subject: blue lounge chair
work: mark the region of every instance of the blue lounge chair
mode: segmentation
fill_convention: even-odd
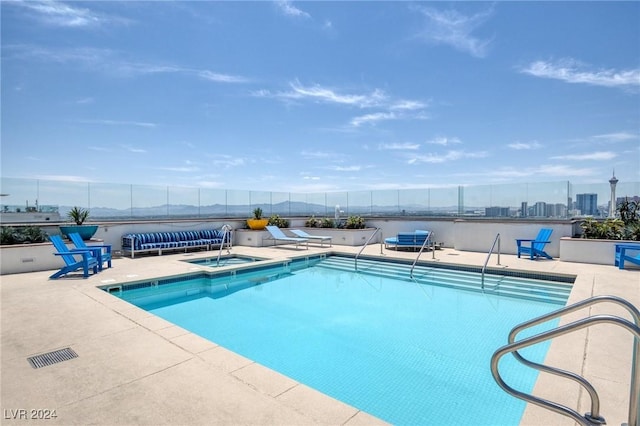
[[[517,257],[520,258],[521,254],[528,254],[531,260],[536,259],[540,257],[544,257],[551,260],[553,258],[543,250],[546,244],[550,243],[549,239],[553,229],[542,228],[535,239],[516,239],[517,247]]]
[[[271,235],[270,239],[274,240],[274,245],[277,245],[278,242],[283,242],[286,244],[295,244],[297,249],[300,243],[305,243],[307,250],[308,248],[308,239],[304,238],[294,237],[289,237],[285,235],[279,227],[275,226],[267,226],[266,229]]]
[[[291,229],[290,231],[297,236],[302,238],[306,238],[310,240],[315,240],[320,242],[321,248],[324,244],[324,242],[328,242],[329,246],[333,246],[331,242],[332,238],[331,236],[325,236],[311,235],[306,232],[302,230],[295,229]]]
[[[95,275],[98,271],[98,260],[92,256],[90,250],[69,250],[59,235],[52,235],[49,238],[57,251],[54,255],[61,256],[66,265],[57,272],[50,276],[51,279],[56,279],[63,275],[82,269],[84,278],[89,277],[89,269],[92,269]],[[77,255],[82,258],[79,260],[77,259]]]
[[[110,268],[112,267],[111,245],[95,245],[87,246],[79,233],[69,233],[69,237],[77,249],[82,250],[80,251],[90,250],[92,256],[96,258],[98,262],[98,269],[102,270],[105,262],[107,262],[107,267]]]
[[[619,269],[624,269],[624,265],[625,261],[627,261],[640,266],[640,244],[616,244],[616,249],[614,265],[619,267]]]

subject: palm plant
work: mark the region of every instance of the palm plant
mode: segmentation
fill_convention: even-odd
[[[68,213],[67,215],[70,219],[74,221],[76,225],[80,226],[81,225],[86,221],[89,215],[89,211],[76,206],[74,206]]]

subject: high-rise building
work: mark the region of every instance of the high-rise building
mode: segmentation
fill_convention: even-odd
[[[488,217],[509,217],[510,215],[510,211],[509,207],[489,207],[485,208],[485,216]]]
[[[576,194],[576,207],[580,212],[581,215],[586,216],[598,216],[597,199],[597,193],[587,193],[585,194]]]

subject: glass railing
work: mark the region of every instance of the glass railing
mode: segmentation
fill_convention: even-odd
[[[525,218],[566,218],[578,216],[606,217],[609,213],[610,187],[608,182],[597,184],[578,184],[565,181],[558,182],[455,186],[437,188],[306,193],[214,189],[206,188],[61,181],[9,178],[1,178],[0,212],[42,212],[44,208],[58,210],[63,218],[74,205],[90,211],[90,220],[126,220],[235,217],[250,217],[254,208],[261,207],[265,218],[276,214],[285,217],[301,216],[334,217],[337,210],[342,217],[353,215],[368,216],[425,216]],[[627,198],[640,200],[640,182],[619,181],[616,187],[616,199]]]

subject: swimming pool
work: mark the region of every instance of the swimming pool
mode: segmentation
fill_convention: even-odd
[[[508,332],[514,325],[557,308],[556,293],[568,292],[571,283],[546,283],[528,278],[487,276],[483,292],[477,280],[472,287],[469,277],[457,281],[471,286],[464,290],[455,287],[454,278],[472,273],[419,266],[414,272],[415,281],[408,278],[408,266],[359,260],[359,273],[353,273],[353,259],[329,256],[287,262],[281,265],[220,274],[202,274],[125,286],[117,295],[155,314],[227,348],[353,406],[394,424],[499,425],[517,425],[524,409],[524,402],[509,396],[500,389],[491,376],[489,364],[493,351],[506,343]],[[520,390],[530,391],[538,374],[507,358],[499,366],[506,380]],[[531,283],[536,299],[499,292],[499,287],[511,280]],[[542,361],[549,345],[538,345],[521,352],[529,359]],[[554,304],[544,301],[553,293]],[[530,329],[531,335],[542,329]]]

